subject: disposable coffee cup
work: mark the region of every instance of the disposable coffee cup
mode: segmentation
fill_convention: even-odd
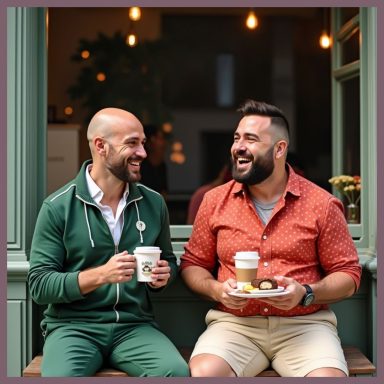
[[[134,251],[134,255],[136,260],[137,268],[137,280],[140,282],[152,282],[153,280],[151,277],[152,269],[157,266],[157,262],[160,258],[161,251],[159,247],[153,246],[144,246],[140,247],[136,247]]]
[[[245,285],[250,284],[252,280],[256,278],[258,269],[258,263],[260,258],[258,252],[254,251],[247,251],[245,252],[236,252],[236,255],[234,256],[236,273],[237,287],[239,289],[243,289]]]

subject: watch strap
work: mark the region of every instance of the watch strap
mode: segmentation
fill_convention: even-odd
[[[305,301],[308,295],[313,294],[313,291],[311,287],[307,284],[303,284],[303,286],[306,290],[306,292],[303,297],[300,303],[300,305],[304,305],[305,303]]]

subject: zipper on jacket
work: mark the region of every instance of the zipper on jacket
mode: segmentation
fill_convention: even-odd
[[[119,313],[116,308],[117,304],[118,306],[120,295],[120,288],[119,283],[116,283],[116,299],[115,303],[113,307],[113,309],[116,315],[116,322],[119,322]],[[115,256],[118,252],[119,254],[118,244],[115,244]],[[124,217],[123,220],[124,221]],[[124,222],[122,223],[124,224]],[[119,240],[120,242],[120,239]]]
[[[115,242],[114,245],[114,254],[120,253],[119,252],[119,245],[122,235],[124,227],[124,213],[129,204],[142,199],[142,197],[133,200],[126,204],[121,214],[122,214],[123,219],[122,228],[120,235],[119,240],[116,245]],[[115,307],[119,304],[120,294],[120,288],[119,283],[116,283],[116,301],[114,305],[113,306],[113,311],[115,312],[116,316],[116,322],[119,322],[120,317],[118,311]],[[110,235],[113,241],[114,242],[113,236],[109,228],[109,226],[99,206],[96,204],[86,201],[76,194],[76,197],[81,201],[86,204],[88,204],[96,207],[100,212],[104,220],[108,227]]]
[[[125,205],[121,214],[122,214],[123,221],[122,223],[122,227],[119,239],[117,243],[116,245],[115,243],[115,254],[119,253],[119,246],[123,231],[125,222],[124,219],[124,213],[129,204],[138,200],[142,199],[142,197],[131,201]],[[116,285],[116,301],[113,307],[114,312],[115,310],[116,316],[116,322],[119,322],[119,318],[120,318],[118,310],[116,308],[119,303],[120,295],[120,285],[118,282]]]

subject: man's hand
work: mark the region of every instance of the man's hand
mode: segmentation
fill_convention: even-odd
[[[289,310],[295,307],[299,304],[303,297],[306,291],[304,287],[294,279],[281,276],[274,276],[279,286],[284,286],[288,293],[285,295],[273,297],[265,298],[260,298],[259,300],[267,303],[279,309],[284,310]]]
[[[118,283],[127,282],[131,280],[136,268],[136,260],[133,255],[129,255],[127,251],[124,251],[111,257],[107,263],[100,267],[99,271],[103,276],[106,283]]]
[[[84,295],[93,291],[104,284],[113,283],[121,283],[130,281],[135,271],[136,265],[136,261],[134,255],[129,255],[127,251],[124,251],[111,257],[108,262],[101,266],[81,271],[78,276],[78,280],[81,293]]]
[[[152,268],[152,272],[151,276],[154,281],[149,283],[148,284],[153,288],[159,288],[164,286],[167,284],[170,277],[171,268],[170,268],[167,260],[165,260],[159,259],[155,268]]]
[[[235,291],[237,287],[237,281],[231,278],[221,283],[221,288],[218,289],[218,293],[216,297],[217,301],[221,302],[224,305],[229,308],[238,310],[244,308],[248,302],[248,298],[242,298],[229,295],[229,292]]]

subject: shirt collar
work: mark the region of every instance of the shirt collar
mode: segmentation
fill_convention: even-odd
[[[287,163],[286,168],[288,172],[288,179],[284,194],[285,197],[288,192],[296,196],[300,196],[300,176],[294,172],[294,171],[291,166]],[[244,193],[246,192],[247,188],[245,184],[237,182],[235,182],[232,191],[235,195],[241,192]]]
[[[103,197],[104,193],[100,188],[95,182],[90,175],[90,172],[92,168],[92,164],[89,164],[86,169],[86,179],[89,192],[93,200],[98,204],[99,204]],[[129,185],[127,182],[126,185],[125,190],[123,194],[123,199],[126,200],[129,194]]]

